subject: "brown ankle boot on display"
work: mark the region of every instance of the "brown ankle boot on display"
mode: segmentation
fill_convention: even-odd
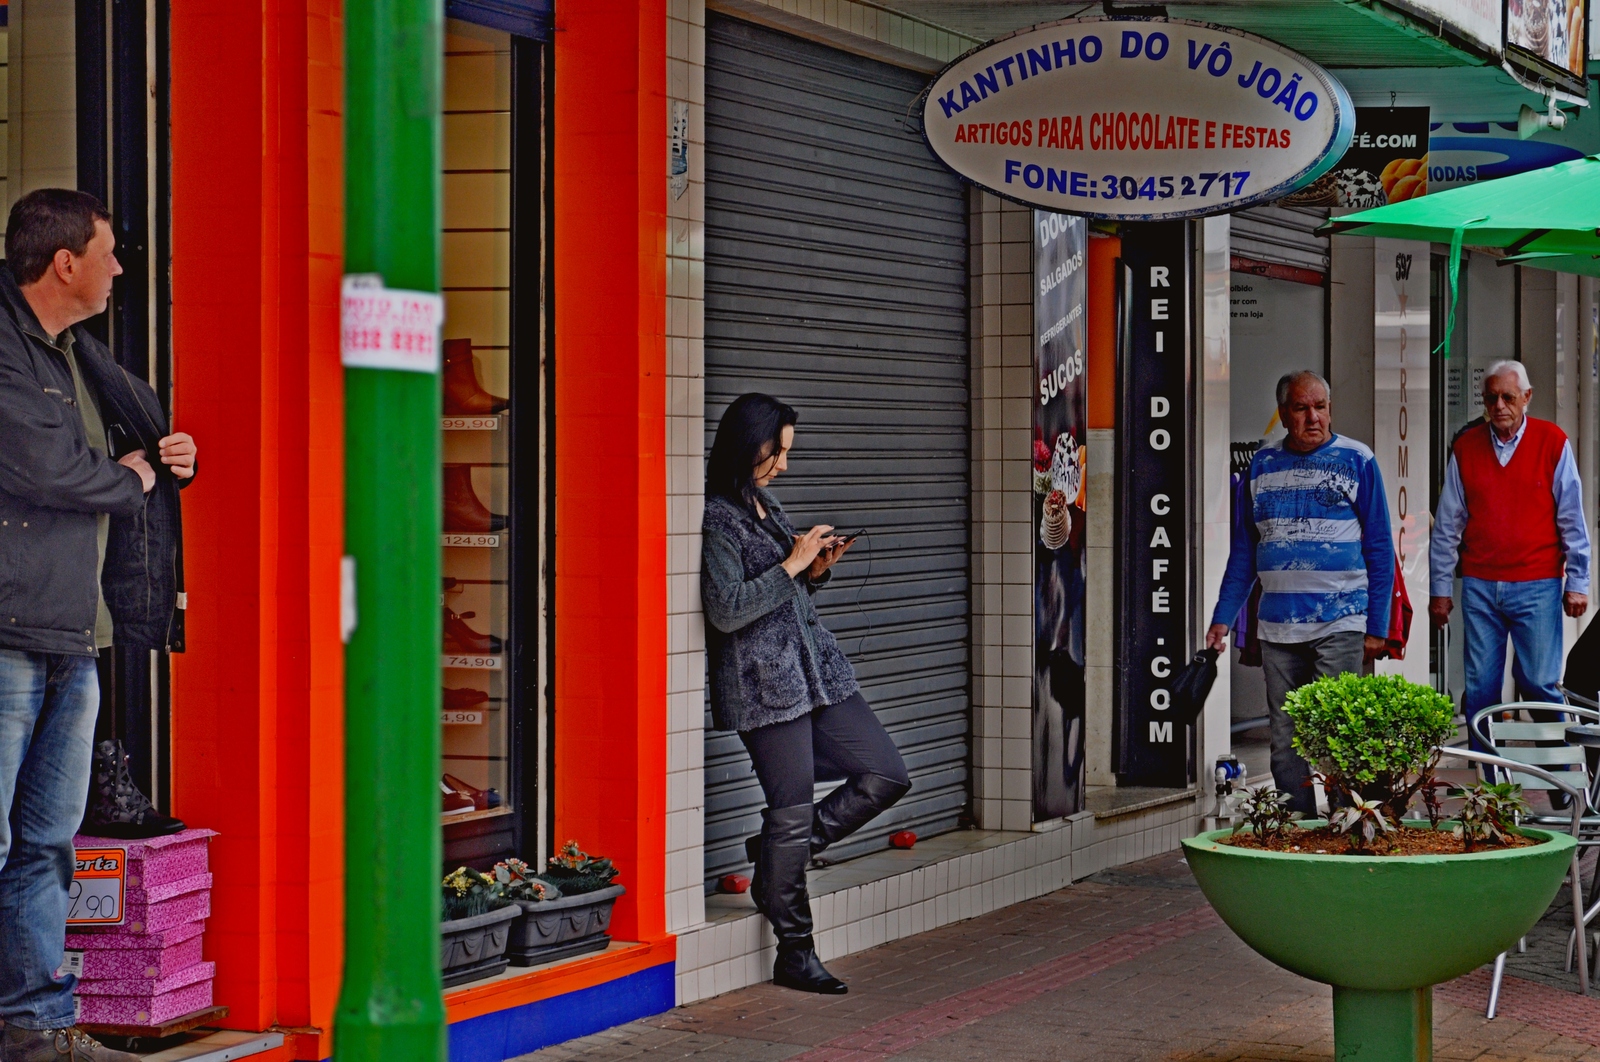
[[[487,533],[505,530],[507,517],[493,513],[481,502],[473,486],[471,465],[444,465],[443,470],[443,527],[445,532],[460,533]]]
[[[470,710],[487,703],[489,696],[486,691],[473,688],[450,688],[446,687],[442,689],[443,699],[443,711],[459,711]]]
[[[475,617],[475,612],[469,611],[458,614],[447,607],[443,609],[443,652],[457,654],[500,654],[503,650],[502,639],[494,634],[478,632],[463,621]]]
[[[443,345],[443,411],[445,416],[479,416],[501,413],[509,407],[509,399],[488,393],[481,386],[470,339],[446,340]]]

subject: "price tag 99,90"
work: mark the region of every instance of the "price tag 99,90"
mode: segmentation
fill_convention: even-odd
[[[69,889],[69,906],[67,920],[68,925],[121,925],[124,919],[126,848],[112,848],[76,849],[76,871]]]

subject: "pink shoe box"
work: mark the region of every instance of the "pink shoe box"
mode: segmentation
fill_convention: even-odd
[[[203,957],[203,938],[198,935],[168,947],[132,948],[108,948],[92,947],[84,949],[80,985],[96,982],[142,979],[159,980],[174,976],[200,963]]]
[[[124,934],[103,928],[68,932],[65,947],[70,950],[164,950],[201,936],[206,923],[202,920],[181,923],[171,928],[140,935]],[[114,930],[121,927],[110,927]]]
[[[81,980],[76,987],[77,993],[83,996],[107,996],[130,997],[148,1001],[203,981],[210,982],[215,974],[215,962],[199,962],[163,978],[143,977],[102,980]]]
[[[128,903],[132,903],[141,891],[191,878],[208,871],[208,840],[216,835],[215,831],[203,829],[188,829],[168,836],[136,840],[124,840],[83,835],[75,837],[75,846],[82,848],[119,847],[127,849],[128,867],[126,882]]]
[[[82,927],[74,936],[112,937],[121,936],[143,936],[209,917],[212,874],[205,873],[143,890],[143,895],[135,898],[130,890],[126,899],[124,923],[120,926]]]
[[[209,978],[155,996],[113,995],[87,995],[81,983],[76,997],[79,1007],[78,1022],[85,1024],[156,1026],[213,1006],[213,980]]]

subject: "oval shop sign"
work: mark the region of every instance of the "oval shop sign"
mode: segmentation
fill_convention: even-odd
[[[1280,197],[1322,176],[1342,156],[1354,133],[1354,108],[1344,88],[1320,66],[1274,43],[1239,31],[1189,21],[1094,17],[1039,25],[975,49],[955,61],[933,80],[923,102],[924,135],[934,154],[961,177],[999,195],[1044,209],[1105,219],[1152,220],[1216,214]]]

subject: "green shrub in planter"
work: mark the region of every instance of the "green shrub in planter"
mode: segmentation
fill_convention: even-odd
[[[1431,751],[1454,735],[1454,710],[1451,701],[1431,688],[1394,676],[1359,676],[1347,673],[1314,681],[1288,694],[1283,710],[1295,723],[1294,747],[1320,774],[1325,788],[1353,802],[1363,799],[1377,801],[1391,821],[1400,821],[1415,794],[1432,786],[1436,760]]]

